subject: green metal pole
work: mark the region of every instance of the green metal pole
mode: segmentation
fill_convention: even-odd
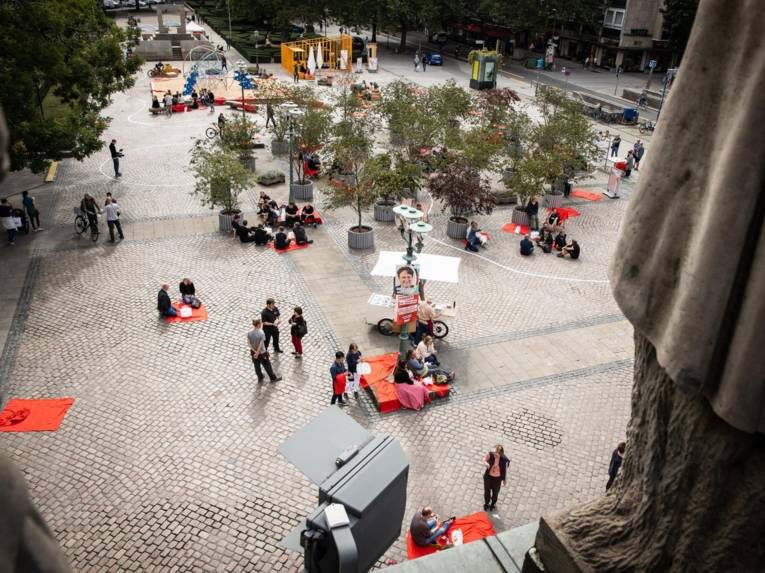
[[[288,202],[290,203],[294,202],[293,177],[293,140],[294,132],[293,127],[292,118],[290,115],[289,120],[289,191]]]
[[[404,361],[411,346],[409,342],[409,323],[404,323],[401,327],[399,338],[399,360]],[[403,258],[407,264],[410,264],[417,259],[415,254],[414,256],[412,245],[412,232],[408,230],[408,244],[406,253]]]

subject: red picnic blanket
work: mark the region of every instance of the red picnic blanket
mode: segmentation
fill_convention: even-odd
[[[174,317],[166,317],[166,321],[170,323],[200,321],[207,320],[208,314],[203,303],[199,308],[195,309],[192,307],[181,302],[173,302],[172,304],[178,313],[178,315]],[[183,307],[191,308],[191,316],[187,317],[181,317],[180,314]]]
[[[462,532],[463,544],[479,540],[497,534],[485,512],[476,512],[476,513],[457,518],[445,533],[449,543],[452,543],[454,532],[459,529]],[[438,540],[438,546],[434,545],[423,547],[416,545],[413,541],[410,532],[407,532],[407,555],[410,560],[434,553],[447,545],[443,537]]]
[[[272,249],[276,252],[280,254],[293,251],[307,248],[311,246],[311,244],[298,245],[291,241],[286,249],[278,249],[274,246],[273,242],[269,242],[267,246]]]
[[[524,235],[530,233],[530,227],[526,225],[522,225],[513,223],[506,223],[502,228],[502,232]]]
[[[68,410],[74,402],[74,398],[46,399],[26,399],[12,398],[0,413],[0,432],[54,431],[58,430]]]

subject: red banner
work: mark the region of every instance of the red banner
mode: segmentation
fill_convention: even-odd
[[[396,295],[396,304],[395,323],[400,325],[408,322],[416,321],[419,303],[419,295]]]

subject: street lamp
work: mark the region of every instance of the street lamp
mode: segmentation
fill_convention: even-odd
[[[238,60],[236,64],[239,74],[239,81],[241,88],[242,95],[241,100],[242,108],[242,112],[243,118],[245,115],[245,86],[244,75],[246,72],[246,63],[242,60]]]
[[[287,109],[288,119],[288,126],[289,146],[288,150],[289,156],[289,193],[288,202],[291,203],[295,201],[293,182],[293,157],[294,135],[294,120],[298,118],[302,115],[302,111],[298,109],[298,106],[293,103],[289,102],[282,105]]]
[[[407,242],[406,254],[401,258],[410,266],[417,258],[414,251],[420,252],[422,248],[422,238],[431,232],[433,228],[431,225],[423,221],[424,213],[420,210],[407,205],[399,205],[393,208],[394,213],[400,220],[399,229],[402,236]],[[409,348],[409,325],[405,322],[401,327],[399,338],[399,360],[405,360],[407,352]],[[414,238],[417,238],[417,243],[413,244]]]

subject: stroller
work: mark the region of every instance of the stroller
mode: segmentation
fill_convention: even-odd
[[[21,220],[19,225],[17,222],[17,232],[24,232],[25,234],[29,234],[30,227],[24,210],[19,208],[14,208],[12,211],[12,218]]]

